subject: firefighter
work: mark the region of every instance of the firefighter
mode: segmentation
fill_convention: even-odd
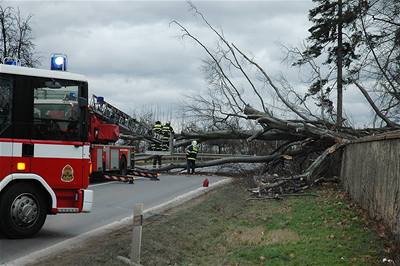
[[[162,130],[162,125],[160,121],[156,121],[153,127],[153,134],[160,134]]]
[[[160,121],[156,121],[153,127],[152,132],[153,138],[160,140],[161,140],[162,129],[162,125]],[[156,143],[152,143],[151,146],[151,150],[156,151],[162,150],[161,149],[161,144]]]
[[[162,125],[160,121],[156,121],[154,125],[152,130],[153,136],[154,138],[159,140],[161,138],[162,134]],[[160,168],[162,164],[162,160],[161,155],[154,155],[153,162],[153,168],[156,168],[157,164]],[[160,143],[152,143],[151,146],[151,150],[156,151],[161,151],[162,149],[162,147]]]
[[[169,149],[169,145],[170,139],[174,132],[173,133],[173,128],[171,127],[170,122],[167,122],[162,128],[162,138],[161,136],[162,144],[162,150],[164,151],[168,151]]]
[[[195,172],[195,163],[198,151],[199,151],[199,147],[197,145],[197,141],[193,140],[191,145],[188,146],[185,151],[186,151],[187,165],[187,173],[190,174],[194,174]]]

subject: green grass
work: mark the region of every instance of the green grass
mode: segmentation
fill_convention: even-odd
[[[255,264],[260,262],[260,257],[263,256],[266,261],[265,265],[346,265],[350,264],[355,265],[369,265],[379,261],[379,250],[382,250],[382,241],[374,234],[365,230],[359,219],[354,219],[354,212],[350,209],[346,208],[344,203],[331,198],[325,199],[302,198],[288,201],[292,211],[288,213],[275,216],[269,223],[265,224],[266,230],[283,229],[287,229],[292,230],[300,235],[300,240],[292,243],[258,246],[260,247],[241,247],[232,251],[230,257],[232,261],[239,261],[251,264]]]
[[[160,265],[167,263],[182,265],[333,265],[371,265],[378,264],[383,255],[384,242],[372,230],[365,229],[361,218],[357,216],[348,203],[334,191],[330,190],[317,191],[320,197],[311,197],[291,198],[280,202],[272,201],[246,201],[248,194],[243,187],[235,185],[230,186],[208,196],[207,200],[192,208],[181,211],[166,219],[146,227],[144,231],[144,265]],[[276,232],[288,232],[296,238],[289,240],[283,238],[274,242],[267,239],[266,235]],[[252,242],[252,233],[259,241]],[[156,250],[151,250],[151,246],[157,246]],[[240,235],[237,240],[232,235]],[[263,235],[259,240],[260,230]]]
[[[331,188],[324,188],[313,191],[320,197],[294,197],[280,201],[246,201],[250,193],[239,183],[235,183],[213,192],[164,214],[152,217],[146,221],[143,227],[142,244],[142,265],[302,265],[379,265],[384,257],[392,257],[384,252],[392,243],[378,236],[375,231],[365,226],[365,220],[343,196],[341,192]],[[54,265],[54,261],[61,265],[80,265],[84,266],[101,265],[124,265],[117,259],[117,255],[128,256],[130,249],[132,228],[128,226],[93,239],[82,246],[74,247],[70,250],[55,254],[32,265],[49,266]]]

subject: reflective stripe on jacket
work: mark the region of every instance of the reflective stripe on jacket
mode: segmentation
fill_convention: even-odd
[[[186,151],[187,159],[190,160],[196,160],[197,154],[199,150],[200,149],[196,146],[191,145],[187,147]]]
[[[162,130],[162,125],[160,124],[155,124],[153,127],[153,132],[160,133]]]
[[[170,139],[170,136],[172,132],[172,128],[170,126],[164,125],[161,130],[162,132],[162,140],[166,140],[165,141]]]

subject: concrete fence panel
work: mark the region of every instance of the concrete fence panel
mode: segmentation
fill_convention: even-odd
[[[398,240],[400,240],[400,138],[395,139],[381,139],[362,141],[350,144],[345,147],[342,158],[341,177],[343,181],[344,187],[354,201],[359,204],[362,208],[368,211],[370,216],[376,219],[381,220],[388,226]]]

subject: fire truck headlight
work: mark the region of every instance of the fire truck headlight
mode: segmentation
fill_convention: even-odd
[[[17,170],[21,171],[25,170],[26,166],[24,162],[18,162],[17,165]]]

